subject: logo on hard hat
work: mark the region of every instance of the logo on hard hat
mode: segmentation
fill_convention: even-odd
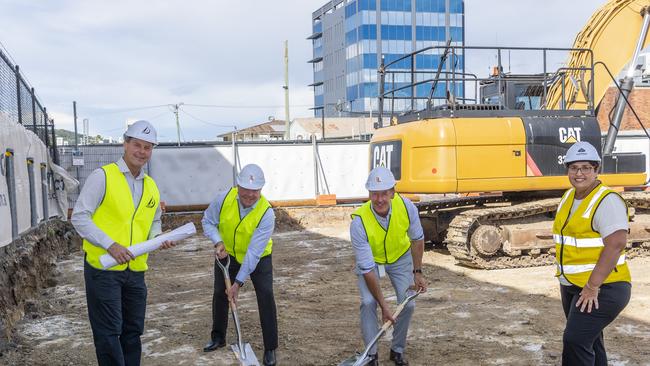
[[[150,133],[150,129],[149,127],[145,127],[142,132],[144,134],[148,134]]]
[[[250,174],[252,175],[249,175],[249,183],[250,183],[252,184],[255,180],[254,175]]]
[[[586,150],[584,148],[580,148],[578,151],[578,153],[586,153]]]
[[[375,179],[377,183],[381,183],[382,182],[380,177],[378,176],[376,176]]]

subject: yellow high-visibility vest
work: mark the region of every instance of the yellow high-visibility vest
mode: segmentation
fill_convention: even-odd
[[[600,183],[581,203],[568,219],[574,201],[575,189],[571,188],[564,194],[559,204],[553,227],[553,234],[555,243],[557,268],[556,277],[563,275],[570,283],[583,288],[588,280],[599,258],[604,247],[603,239],[599,233],[593,230],[592,223],[597,208],[607,194],[619,194]],[[616,267],[602,283],[621,282],[631,282],[631,278],[625,255],[624,249],[620,254]]]
[[[237,187],[233,187],[225,197],[221,207],[218,229],[227,251],[231,255],[241,264],[247,251],[249,245],[253,234],[268,209],[272,209],[270,204],[263,195],[261,196],[254,208],[244,217],[240,218],[239,204],[237,199],[238,191]],[[272,239],[269,240],[261,257],[264,257],[272,253]]]
[[[102,167],[106,178],[105,192],[103,200],[93,214],[92,219],[95,224],[115,242],[125,247],[133,245],[147,240],[159,202],[159,191],[153,179],[146,174],[144,178],[142,196],[138,208],[134,207],[132,194],[125,176],[115,162]],[[83,240],[83,248],[86,254],[86,261],[92,266],[99,269],[103,268],[98,259],[108,251],[85,240]],[[147,262],[148,254],[143,254],[125,264],[113,266],[110,270],[122,271],[128,268],[133,271],[144,271],[148,269]]]
[[[410,222],[407,209],[401,196],[397,192],[391,202],[391,207],[392,211],[387,230],[382,227],[372,211],[370,200],[356,210],[352,215],[352,219],[356,216],[361,218],[373,255],[375,262],[379,264],[388,264],[393,263],[409,250],[411,244],[408,234]]]

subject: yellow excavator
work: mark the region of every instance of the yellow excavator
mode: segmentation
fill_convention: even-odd
[[[554,245],[551,234],[552,218],[562,192],[570,186],[563,161],[567,149],[576,141],[588,141],[602,152],[603,161],[599,177],[607,186],[626,187],[646,185],[646,155],[639,153],[613,153],[619,125],[626,109],[633,110],[628,98],[634,84],[635,73],[641,66],[637,61],[640,52],[647,44],[646,36],[650,19],[650,0],[611,0],[596,12],[576,38],[572,48],[475,47],[457,46],[430,47],[381,65],[378,71],[379,85],[379,121],[370,145],[370,167],[387,166],[397,178],[396,191],[403,193],[426,194],[445,194],[441,199],[418,203],[427,239],[437,245],[444,245],[460,264],[486,269],[521,267],[549,264],[554,261]],[[641,214],[650,207],[650,200],[644,192],[624,194],[634,214],[627,251],[632,255],[650,251],[650,219]],[[497,65],[489,77],[480,78],[459,67],[473,52],[486,52],[495,56]],[[617,85],[620,93],[615,107],[610,113],[610,127],[604,143],[596,116],[599,104],[610,85]],[[537,55],[538,72],[515,74],[504,71],[505,61],[515,52]],[[425,64],[428,56],[440,59],[438,71],[418,70],[418,64]],[[570,56],[564,66],[551,70],[552,59],[559,53]],[[628,64],[627,70],[619,85],[616,76]]]

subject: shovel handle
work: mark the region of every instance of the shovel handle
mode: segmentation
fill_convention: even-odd
[[[227,263],[223,264],[221,263],[221,259],[217,259],[217,263],[221,269],[223,273],[226,292],[229,292],[231,287],[231,283],[229,273],[230,257],[229,255],[225,258]],[[229,300],[230,304],[230,306],[234,308],[236,311],[236,306],[234,302],[234,301]]]
[[[396,309],[393,314],[393,317],[396,321],[400,314],[409,302],[420,294],[421,290],[418,290],[418,291],[411,295],[406,298],[405,299],[405,300],[400,303]],[[386,321],[383,325],[381,329],[384,333],[385,332],[392,326],[392,322],[390,321]]]

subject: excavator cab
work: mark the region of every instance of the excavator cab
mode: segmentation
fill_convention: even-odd
[[[544,78],[540,75],[518,75],[506,74],[501,77],[501,84],[500,86],[495,75],[491,80],[483,81],[480,86],[480,99],[482,104],[488,104],[497,105],[501,102],[505,109],[520,110],[538,110],[542,108],[543,84]]]

